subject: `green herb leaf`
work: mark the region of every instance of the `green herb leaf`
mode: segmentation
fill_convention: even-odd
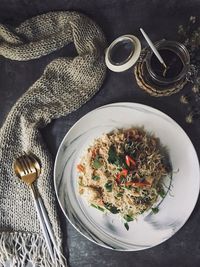
[[[158,193],[163,199],[166,195],[166,194],[165,190],[161,187],[158,191]]]
[[[124,225],[127,231],[129,230],[129,226],[127,222],[125,223],[124,224]]]
[[[93,166],[95,169],[99,169],[102,165],[102,162],[98,159],[101,157],[97,156],[96,157],[93,162]]]
[[[101,211],[104,211],[104,208],[101,207],[92,203],[91,206]]]
[[[122,157],[118,155],[117,155],[116,159],[114,163],[117,167],[118,166],[125,168],[123,167],[126,167],[126,165]]]
[[[153,208],[152,207],[152,212],[155,214],[159,212],[159,208],[157,207]]]
[[[128,190],[131,190],[132,188],[132,186],[130,185],[124,187]]]
[[[115,162],[117,155],[116,149],[115,149],[114,145],[111,145],[109,149],[108,156],[108,162],[112,164]]]
[[[115,147],[113,146],[115,145],[111,145],[108,152],[108,162],[115,165],[119,167],[123,167],[124,163],[124,162],[123,158],[119,155],[118,155]]]
[[[100,178],[101,177],[97,175],[93,175],[92,178],[93,180],[98,181]]]
[[[124,219],[128,222],[133,221],[133,217],[127,214],[127,215],[124,216]]]
[[[105,203],[104,205],[106,209],[110,211],[111,213],[115,214],[119,213],[119,209],[116,208],[118,207],[116,207],[110,203]]]
[[[112,187],[113,185],[112,180],[108,180],[108,181],[104,186],[108,192],[112,192]]]
[[[126,180],[126,178],[122,176],[121,175],[120,179],[119,179],[121,184],[124,184]]]

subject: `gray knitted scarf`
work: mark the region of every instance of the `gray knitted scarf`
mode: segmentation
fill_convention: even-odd
[[[46,14],[37,16],[27,20],[16,28],[11,28],[0,24],[0,55],[9,59],[21,61],[35,59],[50,53],[72,42],[74,43],[78,56],[74,58],[58,58],[52,61],[46,68],[42,76],[21,97],[13,107],[0,130],[0,266],[5,266],[5,262],[9,259],[12,266],[25,267],[27,262],[31,262],[33,266],[67,266],[65,258],[57,256],[56,265],[52,264],[39,224],[29,188],[14,175],[12,167],[14,159],[20,155],[22,151],[34,153],[41,161],[43,171],[37,182],[37,187],[40,193],[49,216],[59,249],[62,254],[62,234],[56,208],[56,199],[53,186],[53,166],[52,161],[39,130],[53,119],[66,115],[77,109],[92,97],[101,86],[104,79],[106,69],[103,58],[103,51],[105,47],[105,39],[101,30],[92,20],[81,14],[74,12],[51,12]]]

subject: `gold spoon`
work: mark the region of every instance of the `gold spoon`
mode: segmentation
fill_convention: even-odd
[[[32,162],[31,157],[28,156],[30,155],[25,154],[25,155],[18,157],[15,161],[13,165],[15,173],[18,177],[30,187],[34,201],[35,206],[40,224],[47,246],[50,255],[53,262],[54,263],[56,262],[55,261],[52,247],[48,231],[47,232],[47,227],[44,219],[43,214],[40,203],[42,202],[41,198],[34,185],[34,181],[38,178],[41,168],[39,169],[38,164],[36,170],[36,163],[35,166]]]

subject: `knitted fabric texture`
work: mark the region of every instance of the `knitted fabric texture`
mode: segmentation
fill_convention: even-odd
[[[40,227],[31,194],[27,185],[18,179],[13,172],[13,161],[25,151],[34,153],[40,159],[43,171],[36,184],[49,216],[59,249],[62,254],[62,234],[56,208],[56,199],[53,186],[53,162],[39,130],[53,119],[66,115],[77,109],[92,97],[102,85],[105,76],[106,68],[104,62],[103,53],[106,44],[104,36],[99,27],[91,20],[85,16],[76,12],[50,12],[27,20],[16,28],[11,28],[0,24],[0,55],[9,59],[22,61],[38,58],[61,48],[69,43],[73,42],[78,54],[75,58],[58,58],[48,64],[43,74],[21,97],[13,107],[0,130],[0,266],[5,266],[5,261],[9,259],[12,266],[25,266],[27,262],[31,262],[34,266],[67,266],[65,258],[57,256],[56,265],[52,264]]]

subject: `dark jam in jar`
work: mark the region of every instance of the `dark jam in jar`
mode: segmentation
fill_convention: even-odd
[[[151,68],[154,73],[160,77],[168,79],[173,78],[179,75],[183,69],[184,66],[182,61],[180,57],[174,52],[170,50],[166,49],[159,49],[159,52],[165,63],[167,67],[167,69],[162,65],[154,54],[152,55],[151,62]]]

